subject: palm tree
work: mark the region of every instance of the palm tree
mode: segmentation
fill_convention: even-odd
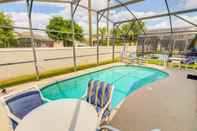
[[[105,27],[101,28],[99,28],[99,35],[100,35],[102,39],[102,43],[104,46],[104,37],[107,33],[107,28]]]

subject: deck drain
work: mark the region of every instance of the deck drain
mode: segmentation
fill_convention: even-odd
[[[148,87],[147,90],[152,91],[154,89],[152,87]]]

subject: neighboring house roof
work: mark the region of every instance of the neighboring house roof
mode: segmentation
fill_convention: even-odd
[[[158,33],[169,32],[172,30],[169,28],[162,28],[158,29],[148,29],[147,28],[146,33]],[[175,32],[180,31],[188,31],[197,30],[197,28],[195,27],[179,27],[177,28],[173,28],[174,33]],[[191,34],[191,32],[188,33]]]
[[[15,32],[16,36],[16,38],[31,38],[31,36],[29,32]],[[49,41],[54,41],[51,39],[47,36],[40,35],[36,33],[34,33],[34,37],[36,40]]]
[[[170,31],[172,30],[169,28],[165,28],[146,30],[146,33],[150,35],[141,35],[138,37],[156,37],[160,39],[170,39],[172,37],[175,39],[180,40],[189,39],[193,39],[194,35],[195,36],[197,28],[193,27],[181,27],[177,28],[173,28],[173,30],[174,32],[178,32],[180,33],[175,33],[171,34]],[[193,31],[191,32],[184,32],[186,31]],[[165,32],[169,32],[169,33],[165,33]]]

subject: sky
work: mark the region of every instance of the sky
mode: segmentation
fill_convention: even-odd
[[[61,16],[67,19],[70,19],[70,5],[59,4],[55,3],[46,3],[35,2],[33,8],[32,20],[33,22],[33,27],[38,28],[44,29],[50,19],[54,16]],[[144,2],[140,2],[129,6],[128,7],[138,18],[146,16],[149,16],[162,13],[167,13],[164,0],[144,0]],[[28,23],[26,9],[26,4],[22,1],[23,2],[8,3],[0,5],[0,11],[4,12],[11,17],[14,22],[15,26],[28,27]],[[170,10],[173,11],[195,8],[197,7],[197,0],[168,0]],[[160,18],[149,20],[144,21],[147,29],[170,28],[169,21],[169,17],[164,17]],[[85,33],[88,33],[88,14],[87,10],[80,8],[79,7],[75,16],[75,21],[83,27]],[[110,18],[114,21],[132,19],[133,17],[125,8],[121,8],[114,10],[110,11]],[[98,10],[107,7],[107,0],[92,0],[92,8]],[[191,26],[191,25],[175,17],[172,17],[172,23],[173,27],[180,27]],[[193,13],[190,13],[182,15],[181,16],[197,24],[197,12]],[[95,33],[96,26],[96,15],[97,14],[93,13],[93,29]],[[106,26],[106,20],[102,19],[100,25],[101,27]],[[80,4],[87,6],[87,0],[82,0]],[[111,0],[111,4],[116,4],[115,0]],[[121,0],[123,2],[127,0]]]

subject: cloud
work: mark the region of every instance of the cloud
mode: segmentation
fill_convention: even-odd
[[[115,11],[111,12],[111,17],[110,18],[114,21],[116,22],[124,20],[134,19],[134,16],[129,12],[126,10],[122,10],[124,11]],[[158,13],[150,11],[148,12],[142,12],[132,11],[134,15],[138,18],[149,16],[155,15]]]
[[[194,26],[188,23],[183,21],[184,20],[178,19],[176,20],[174,25],[176,25],[176,27],[189,27],[190,25],[190,27]],[[196,22],[197,20],[197,16],[192,16],[182,15],[182,17],[186,19],[187,20],[188,20],[193,23],[196,24],[197,24]]]
[[[193,8],[197,7],[197,0],[184,0],[185,4],[185,8]]]
[[[47,25],[49,20],[54,16],[61,16],[70,19],[70,5],[64,5],[55,3],[54,6],[61,7],[65,7],[65,9],[58,11],[54,13],[49,13],[37,12],[33,12],[32,17],[32,19],[33,27],[38,28],[45,29],[46,25]],[[83,27],[85,34],[89,33],[88,32],[88,11],[84,9],[80,8],[78,8],[78,9],[75,16],[75,21],[80,25]],[[17,12],[11,11],[13,12],[7,12],[7,13],[14,21],[16,26],[24,27],[28,27],[28,21],[26,12]],[[147,20],[146,23],[148,29],[168,28],[169,28],[169,20],[160,18],[158,19]],[[110,14],[110,18],[114,21],[132,19],[133,17],[128,11],[124,10],[117,10],[115,11],[111,11]],[[159,12],[155,12],[151,11],[147,12],[133,11],[133,12],[138,18],[148,16],[156,15]],[[101,9],[106,7],[106,0],[93,0],[93,8]],[[192,26],[179,19],[175,19],[173,22],[173,27],[177,27]],[[197,4],[197,0],[183,0],[188,2],[184,5],[188,7],[192,5]],[[96,33],[96,14],[92,12],[93,16],[93,32]],[[195,22],[196,20],[197,22],[197,16],[192,16],[184,15],[183,17]],[[102,19],[100,23],[100,27],[106,26],[106,20]],[[86,5],[87,7],[87,0],[82,0],[82,5]],[[40,3],[39,1],[39,4],[54,4],[52,3]],[[147,21],[155,21],[151,23],[151,24]],[[190,1],[191,2],[193,3],[191,5]]]
[[[155,24],[147,25],[146,24],[146,28],[149,30],[153,29],[157,29],[170,28],[169,23],[169,21],[162,21]]]
[[[107,0],[92,0],[92,8],[95,10],[100,10],[107,7]],[[83,0],[79,3],[85,6],[89,5],[88,4],[88,0]]]
[[[48,24],[49,20],[54,16],[60,16],[64,17],[68,19],[70,18],[70,9],[69,11],[70,6],[66,7],[65,8],[69,9],[67,10],[62,10],[58,12],[46,14],[47,13],[36,12],[32,12],[32,22],[33,28],[45,29],[47,24]],[[28,21],[27,12],[6,12],[7,15],[11,17],[11,18],[14,22],[14,25],[20,27],[29,27]],[[16,30],[19,31],[25,31],[23,30]]]
[[[41,12],[32,12],[32,23],[34,28],[45,29],[45,28],[49,21],[53,16],[61,16],[67,19],[69,19],[71,18],[70,9],[70,5],[68,4],[63,6],[66,8],[58,12],[52,13],[48,13],[48,14]],[[6,12],[6,14],[10,16],[14,22],[14,25],[20,27],[29,27],[28,22],[27,13],[25,12],[16,12],[12,11],[14,12]],[[85,33],[87,34],[88,30],[88,11],[85,9],[79,7],[75,15],[75,21],[80,25],[83,27]],[[96,14],[94,13],[92,13],[93,17],[93,26],[94,32],[96,31],[95,26],[96,28],[96,21],[95,23],[96,18]],[[39,4],[53,4],[51,3],[43,3],[39,2]],[[61,5],[57,4],[53,5],[56,6],[61,6],[62,8],[62,3]],[[103,21],[102,20],[100,24],[101,26],[103,25]],[[23,30],[16,30],[19,31],[25,31]]]
[[[34,13],[33,11],[32,15],[32,19],[33,27],[38,28],[44,28],[47,24],[50,18],[52,18],[54,16],[62,16],[64,15],[64,11],[62,11],[58,13],[45,14],[43,13]],[[10,12],[5,14],[9,15],[12,18],[15,23],[15,26],[26,27],[28,27],[28,20],[27,13],[25,12]]]
[[[170,28],[170,24],[169,19],[161,19],[157,22],[158,21],[153,21],[156,23],[152,24],[147,24],[146,27],[147,25],[147,29],[157,29]],[[172,23],[173,28],[179,28],[190,27],[197,28],[192,25],[178,18],[174,17],[173,16]],[[196,24],[197,24],[196,22],[197,20],[197,16],[191,16],[185,15],[181,15],[181,17],[182,17]]]

